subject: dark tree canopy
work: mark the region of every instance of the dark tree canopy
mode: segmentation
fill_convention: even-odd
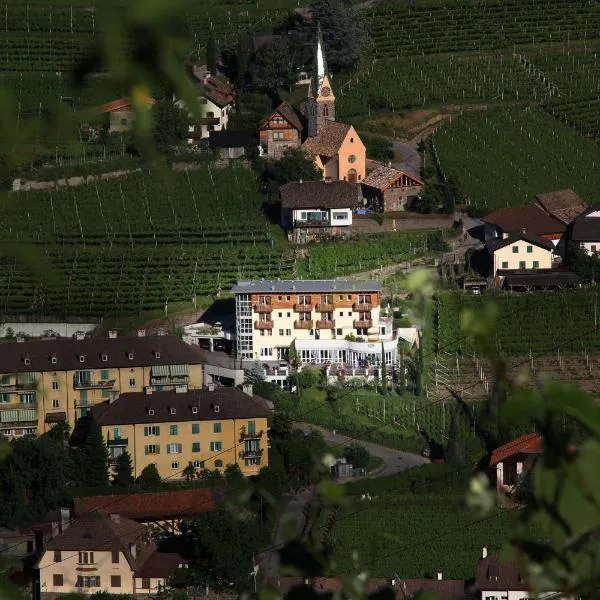
[[[81,483],[83,486],[99,488],[108,486],[109,481],[108,468],[108,450],[105,443],[100,426],[94,422],[90,422],[88,434],[80,453],[80,469]]]
[[[275,93],[280,88],[291,89],[297,78],[297,58],[290,43],[286,38],[279,36],[258,50],[250,70],[251,79],[254,88],[270,93]]]
[[[209,71],[212,75],[217,75],[217,53],[216,42],[213,34],[211,34],[207,41],[206,50],[207,67]]]
[[[117,458],[115,470],[115,474],[113,478],[113,485],[125,487],[131,485],[134,480],[132,473],[132,462],[130,454],[126,451]]]
[[[261,170],[261,178],[265,187],[267,192],[274,196],[278,195],[279,186],[292,181],[316,181],[322,179],[322,175],[315,166],[314,163],[302,149],[290,149],[285,152],[281,159],[260,161],[258,165]]]
[[[348,446],[344,449],[344,456],[348,462],[356,468],[367,468],[370,458],[370,454],[366,448],[362,445],[353,443]]]
[[[160,151],[166,151],[182,142],[188,127],[188,120],[186,112],[175,105],[171,98],[166,98],[157,101],[153,108],[154,127],[153,132],[153,136],[156,147]]]
[[[155,464],[151,463],[144,468],[141,473],[137,480],[142,488],[151,490],[160,487],[161,483],[161,478],[159,473]]]

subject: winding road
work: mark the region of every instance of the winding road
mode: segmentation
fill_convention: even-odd
[[[259,575],[264,580],[275,581],[279,575],[279,556],[278,551],[286,541],[299,533],[304,525],[305,511],[313,498],[316,489],[312,486],[291,497],[282,514],[278,523],[273,545],[266,551],[259,555],[258,560],[260,566]],[[405,452],[370,442],[360,440],[332,432],[311,424],[299,422],[295,422],[294,427],[301,430],[305,433],[315,430],[319,431],[327,443],[344,445],[354,442],[362,445],[374,456],[380,457],[384,463],[384,467],[380,469],[371,477],[380,477],[394,474],[430,462],[425,458],[416,454]]]

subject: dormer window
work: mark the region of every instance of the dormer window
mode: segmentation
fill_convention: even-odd
[[[214,405],[214,412],[217,413],[218,413],[220,409],[219,405]]]
[[[53,354],[50,358],[51,362],[51,364],[57,364],[57,357],[54,355]]]
[[[128,352],[128,358],[129,360],[133,360],[134,356],[133,352],[129,351],[131,352]]]
[[[193,406],[192,408],[192,412],[193,414],[197,414],[198,412],[198,408],[197,406]]]
[[[80,363],[84,363],[85,361],[85,355],[80,355],[79,357],[79,361]]]
[[[24,364],[28,366],[32,363],[31,362],[30,358],[26,356],[23,359]]]
[[[148,414],[149,416],[153,416],[155,413],[155,412],[153,408],[149,408],[148,410]]]
[[[102,354],[101,355],[101,361],[103,362],[107,362],[108,358],[108,355],[104,353]]]
[[[156,350],[154,353],[154,355],[156,359],[160,359],[161,356],[160,351]]]
[[[170,407],[170,413],[171,415],[175,415],[176,413],[176,408],[172,407],[171,409]]]

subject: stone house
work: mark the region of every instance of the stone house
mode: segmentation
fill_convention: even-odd
[[[363,196],[368,200],[368,205],[375,210],[382,212],[404,211],[410,203],[420,192],[424,184],[420,179],[403,171],[395,169],[390,166],[380,165],[362,181]]]
[[[281,158],[284,152],[290,149],[295,149],[300,147],[303,126],[299,118],[292,107],[286,102],[282,102],[275,110],[275,111],[261,121],[258,131],[260,144],[261,147],[268,157],[276,160]]]

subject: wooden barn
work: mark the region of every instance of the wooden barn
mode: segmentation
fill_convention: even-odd
[[[388,166],[380,165],[364,179],[362,183],[363,195],[367,200],[370,208],[383,212],[391,212],[405,210],[410,203],[420,192],[424,182],[415,176]]]

